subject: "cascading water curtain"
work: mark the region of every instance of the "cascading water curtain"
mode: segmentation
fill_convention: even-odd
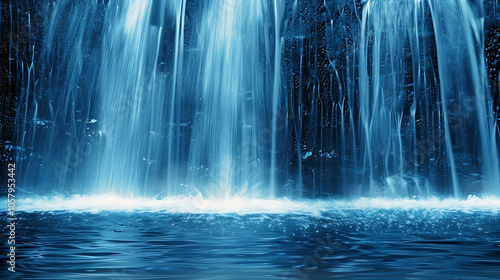
[[[427,174],[422,177],[418,161],[422,159],[417,153],[419,142],[433,136],[434,124],[439,122],[436,113],[438,109],[436,97],[429,92],[436,87],[434,71],[427,66],[432,64],[427,45],[433,42],[424,36],[427,31],[424,4],[420,1],[368,1],[363,9],[360,45],[359,78],[360,127],[361,149],[359,165],[366,175],[362,183],[363,188],[362,193],[372,195],[405,196],[413,195],[424,196],[429,194]],[[439,148],[438,142],[429,149]]]
[[[27,85],[20,101],[18,141],[23,148],[18,161],[24,184],[44,191],[74,194],[110,194],[124,197],[141,196],[203,195],[223,198],[235,195],[275,197],[278,183],[285,176],[276,174],[283,170],[280,153],[286,145],[285,133],[276,133],[282,111],[281,64],[281,26],[283,1],[211,1],[187,7],[187,1],[126,1],[63,1],[45,4],[50,11],[40,56],[36,65],[30,65]]]
[[[294,197],[360,196],[421,197],[436,195],[500,194],[498,130],[493,99],[488,89],[484,50],[483,1],[451,0],[287,1],[273,0],[240,1],[236,0],[184,1],[137,0],[83,1],[42,1],[37,9],[44,12],[39,39],[31,45],[32,63],[17,63],[23,86],[19,94],[17,113],[17,165],[20,185],[35,194],[111,194],[124,197],[158,197],[200,194],[204,197],[227,198],[235,196],[270,198],[283,196]],[[32,31],[38,26],[28,17],[27,25]]]
[[[485,193],[500,194],[500,171],[496,135],[496,120],[494,115],[493,100],[488,89],[484,52],[484,34],[483,5],[482,1],[472,2],[460,0],[445,2],[431,0],[429,3],[432,15],[437,47],[441,103],[445,124],[446,146],[451,167],[453,183],[453,192],[455,196],[466,194],[475,189],[482,189]]]
[[[485,66],[482,12],[482,2],[472,3],[465,1],[373,1],[366,2],[363,9],[359,71],[359,90],[362,149],[360,163],[368,178],[362,185],[366,193],[373,195],[406,196],[411,195],[424,196],[429,194],[429,179],[433,180],[431,185],[444,187],[444,191],[457,197],[474,192],[499,193],[499,176],[498,153],[495,138],[496,128],[491,96],[488,92]]]

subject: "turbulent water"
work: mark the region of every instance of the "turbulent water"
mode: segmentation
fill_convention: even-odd
[[[425,209],[366,209],[332,208],[318,215],[274,213],[240,215],[228,214],[193,214],[108,211],[96,213],[76,213],[63,211],[24,213],[17,224],[25,233],[17,239],[24,244],[18,248],[18,255],[30,257],[19,258],[16,276],[32,279],[278,279],[495,279],[500,272],[498,255],[500,239],[498,205],[497,210],[477,209],[443,209],[436,211]]]
[[[33,195],[56,194],[159,198],[183,195],[225,199],[240,196],[265,199],[285,196],[295,198],[382,196],[391,197],[426,197],[446,195],[463,198],[469,195],[500,195],[498,130],[493,99],[488,89],[484,51],[484,10],[482,1],[451,0],[447,1],[324,1],[316,4],[302,1],[244,1],[228,0],[196,2],[188,1],[94,1],[54,1],[35,5],[32,12],[44,15],[40,38],[33,46],[33,63],[23,67],[23,88],[19,96],[17,144],[20,148],[17,157],[19,184]]]

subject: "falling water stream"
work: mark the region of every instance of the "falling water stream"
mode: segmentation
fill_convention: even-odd
[[[249,194],[270,197],[274,196],[274,184],[271,179],[276,160],[274,137],[261,132],[266,128],[274,125],[275,97],[281,93],[273,90],[273,83],[279,83],[280,76],[273,73],[279,70],[279,65],[274,64],[273,55],[280,56],[280,52],[275,53],[269,38],[273,31],[266,23],[272,20],[274,7],[264,1],[239,1],[229,0],[210,3],[202,15],[198,44],[198,66],[194,72],[199,74],[196,91],[195,114],[193,121],[189,161],[189,166],[192,177],[190,183],[212,197],[226,197]]]

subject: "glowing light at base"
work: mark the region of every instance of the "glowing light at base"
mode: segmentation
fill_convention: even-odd
[[[318,216],[335,210],[339,211],[353,209],[367,210],[374,209],[406,210],[417,209],[456,211],[500,211],[500,198],[491,196],[485,197],[470,196],[466,199],[460,200],[449,198],[429,198],[425,199],[409,198],[394,199],[378,198],[360,198],[353,200],[291,200],[286,198],[274,200],[248,198],[244,197],[232,197],[224,200],[204,198],[200,195],[191,197],[183,196],[168,197],[163,199],[137,198],[122,198],[110,195],[97,195],[93,196],[77,196],[65,197],[61,196],[43,197],[33,197],[20,200],[18,210],[27,212],[52,211],[88,212],[95,213],[105,211],[131,211],[185,213],[228,214],[237,214],[241,215],[252,214],[300,214]]]

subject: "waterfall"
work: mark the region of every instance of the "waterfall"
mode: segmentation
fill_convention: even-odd
[[[463,0],[382,0],[352,1],[213,0],[200,2],[147,0],[51,1],[35,5],[27,20],[30,30],[40,30],[37,40],[29,45],[30,62],[16,61],[21,88],[18,93],[16,155],[19,184],[32,194],[111,194],[122,197],[170,197],[181,195],[228,199],[242,196],[258,198],[294,197],[410,197],[486,195],[500,195],[500,173],[497,118],[498,110],[489,91],[484,51],[485,17],[483,3]],[[44,19],[37,27],[30,17]]]

